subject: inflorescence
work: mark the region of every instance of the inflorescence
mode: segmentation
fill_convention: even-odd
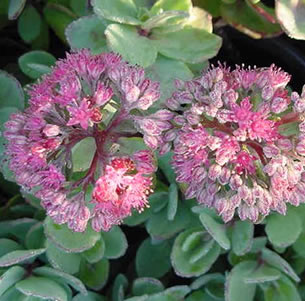
[[[131,154],[121,150],[120,140],[138,135],[133,122],[137,115],[141,115],[160,97],[159,84],[146,78],[143,69],[131,66],[121,60],[119,56],[109,53],[94,56],[86,49],[67,55],[66,59],[58,61],[50,74],[44,76],[41,81],[29,89],[29,106],[24,113],[14,113],[6,124],[6,130],[4,134],[8,141],[6,153],[8,157],[10,169],[14,172],[17,182],[26,191],[32,193],[42,200],[42,205],[50,217],[58,224],[66,224],[75,231],[84,231],[90,218],[93,229],[108,231],[112,225],[118,224],[135,209],[140,211],[148,205],[148,196],[152,190],[152,175],[156,169],[153,153],[146,149],[140,149]],[[89,137],[95,141],[96,149],[88,169],[75,177],[72,158],[73,148],[79,143]]]
[[[245,68],[237,66],[235,70],[221,66],[213,67],[196,79],[186,82],[176,81],[176,91],[165,103],[171,113],[162,114],[158,113],[142,118],[136,117],[137,128],[143,133],[146,143],[153,149],[159,149],[161,154],[173,150],[172,164],[176,172],[178,182],[186,184],[185,195],[187,199],[196,197],[199,203],[216,209],[226,223],[232,219],[236,211],[242,220],[248,219],[254,222],[259,222],[273,210],[285,215],[287,202],[296,206],[305,201],[305,122],[303,122],[305,109],[305,88],[300,96],[294,91],[290,96],[286,87],[290,79],[288,74],[272,65],[268,68]]]

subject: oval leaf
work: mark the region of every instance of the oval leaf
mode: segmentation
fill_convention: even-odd
[[[226,232],[226,228],[224,224],[221,224],[215,221],[211,216],[204,212],[202,212],[199,217],[204,227],[220,246],[226,250],[229,250],[231,245],[230,246],[230,241],[228,237]]]
[[[50,67],[55,64],[56,60],[56,58],[52,55],[47,52],[43,51],[39,51],[38,50],[34,51],[31,51],[24,54],[20,57],[19,57],[18,61],[20,69],[28,76],[33,79],[37,79],[38,78],[42,75],[49,72],[51,70]]]
[[[127,61],[132,64],[137,64],[145,68],[153,64],[157,57],[157,49],[154,42],[146,37],[140,35],[137,28],[132,26],[121,24],[112,24],[107,27],[105,32],[108,47],[113,51],[119,53]]]
[[[19,250],[13,251],[5,255],[0,258],[0,267],[5,267],[10,266],[14,264],[21,263],[23,263],[40,255],[44,253],[46,249],[38,249],[34,250]]]
[[[234,253],[239,256],[245,255],[248,251],[249,252],[252,246],[253,242],[254,226],[251,222],[247,221],[236,221],[234,224],[233,228],[232,237],[232,248]]]
[[[232,270],[228,275],[226,281],[225,289],[226,301],[252,301],[255,295],[256,285],[251,283],[251,284],[244,282],[244,278],[251,274],[257,265],[257,263],[253,261],[244,261],[235,266]]]
[[[146,238],[142,243],[137,251],[136,258],[136,269],[138,276],[143,277],[152,277],[159,278],[166,274],[171,268],[170,259],[171,245],[166,241],[156,244],[152,244],[150,238]]]
[[[18,17],[21,13],[26,3],[26,0],[10,0],[9,4],[8,13],[8,19],[11,20],[17,19]]]
[[[104,18],[115,22],[136,25],[141,24],[141,21],[137,19],[137,8],[133,0],[94,0],[92,4],[94,9],[94,12],[98,15]]]
[[[21,110],[23,110],[24,106],[24,95],[23,90],[19,82],[12,76],[6,72],[2,70],[0,70],[0,87],[1,85],[0,94],[0,108],[11,107],[15,107]]]
[[[53,267],[62,271],[70,274],[74,274],[78,272],[79,270],[81,259],[81,255],[76,253],[68,253],[58,248],[49,240],[47,242],[47,246],[46,255],[50,263]]]
[[[65,33],[68,42],[71,48],[75,49],[86,48],[90,48],[93,53],[99,53],[107,51],[106,38],[104,32],[106,28],[105,21],[104,23],[101,19],[94,15],[90,16],[87,16],[80,18],[73,22],[66,28]]]
[[[16,284],[16,287],[19,291],[28,296],[32,296],[50,300],[55,301],[68,301],[66,290],[56,282],[50,279],[41,277],[36,277],[32,276],[28,278],[21,281]]]
[[[128,245],[128,243],[126,237],[124,233],[119,226],[113,226],[110,231],[101,233],[105,244],[105,251],[104,255],[106,258],[113,259],[118,258],[124,255],[127,249]]]
[[[58,225],[53,222],[51,218],[47,217],[44,224],[45,234],[55,245],[64,251],[68,252],[72,252],[76,253],[85,251],[93,247],[100,238],[100,233],[96,232],[89,226],[87,227],[85,231],[81,233],[77,232],[73,232],[65,225]]]
[[[68,274],[49,267],[40,267],[33,270],[36,275],[43,276],[45,276],[49,278],[55,278],[53,279],[62,282],[60,281],[66,282],[64,283],[68,284],[76,290],[85,295],[87,294],[87,291],[85,287],[81,281],[75,277]]]
[[[293,210],[288,209],[286,215],[275,214],[271,215],[267,218],[267,223],[265,228],[269,241],[274,245],[278,247],[285,247],[289,246],[295,242],[301,233],[302,229],[302,221],[298,214]]]
[[[9,268],[4,274],[1,275],[0,280],[0,296],[9,288],[24,277],[25,273],[25,271],[22,267],[16,266]]]

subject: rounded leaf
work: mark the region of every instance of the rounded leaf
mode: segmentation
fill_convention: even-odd
[[[8,19],[11,20],[17,19],[18,17],[21,13],[26,3],[26,0],[11,0],[9,1],[8,14]]]
[[[19,19],[18,20],[18,30],[19,34],[24,41],[28,43],[31,42],[36,39],[39,35],[41,30],[41,26],[42,24],[40,15],[36,8],[31,5],[27,5],[27,6],[22,13]]]
[[[137,17],[137,8],[133,0],[94,0],[92,4],[93,5],[94,11],[97,15],[109,20],[119,23],[122,23],[136,25],[141,24],[141,21]]]
[[[109,261],[105,258],[94,264],[90,264],[84,261],[82,262],[78,276],[82,281],[84,284],[90,288],[95,290],[99,290],[103,288],[106,283],[108,279],[109,273]]]
[[[96,232],[89,225],[85,231],[81,233],[72,231],[65,225],[58,225],[53,222],[51,218],[47,217],[44,224],[45,235],[58,247],[64,251],[68,252],[77,253],[82,252],[89,249],[93,247],[100,238],[100,233]]]
[[[219,223],[215,220],[208,214],[204,212],[202,212],[199,217],[204,227],[220,246],[226,250],[229,250],[231,246],[229,238],[228,238],[225,225]]]
[[[254,226],[251,222],[247,221],[236,221],[234,224],[232,234],[232,246],[233,252],[237,255],[241,256],[249,252],[252,246],[253,242]]]
[[[55,269],[47,267],[40,267],[33,270],[36,275],[43,276],[50,278],[52,278],[57,281],[64,282],[72,287],[76,290],[85,295],[87,294],[87,291],[85,287],[81,281],[77,278],[73,276]]]
[[[275,214],[271,215],[267,218],[267,223],[265,228],[269,241],[274,245],[278,247],[285,247],[289,246],[295,242],[301,233],[302,229],[302,221],[299,215],[293,210],[288,209],[286,215]]]
[[[192,228],[181,233],[176,237],[171,254],[172,264],[176,273],[180,276],[185,277],[192,277],[201,275],[208,271],[211,267],[218,257],[220,253],[220,249],[219,245],[214,243],[207,234],[203,231],[199,240],[198,237],[194,237],[194,243],[188,243],[186,248],[185,243],[189,236],[195,232],[200,231],[200,228]]]
[[[146,238],[141,244],[137,252],[136,257],[136,269],[138,276],[143,277],[151,277],[160,278],[170,270],[171,266],[170,262],[170,258],[171,246],[168,241],[163,241],[157,244],[152,244],[150,238]]]
[[[0,87],[1,85],[0,94],[0,107],[1,109],[7,107],[14,107],[19,109],[22,110],[24,109],[24,95],[23,90],[19,82],[12,76],[6,72],[2,70],[0,70]]]
[[[99,53],[103,52],[107,50],[106,39],[104,32],[106,28],[105,22],[96,16],[92,15],[83,17],[82,17],[73,22],[66,28],[65,33],[67,40],[71,48],[76,49],[87,48],[91,49],[92,53]]]
[[[105,244],[105,250],[104,257],[111,259],[119,258],[120,257],[124,255],[127,249],[128,245],[128,243],[126,237],[124,233],[119,226],[113,226],[110,231],[106,232],[101,232],[101,234]]]
[[[65,252],[57,247],[49,240],[47,240],[47,246],[46,255],[50,263],[53,267],[62,271],[69,274],[74,274],[78,272],[79,270],[81,259],[81,255],[77,253],[69,253]]]
[[[254,261],[244,261],[235,266],[228,275],[226,281],[225,289],[226,301],[252,301],[255,295],[256,285],[251,283],[251,284],[244,282],[244,278],[251,274],[258,264]]]
[[[101,240],[98,240],[94,247],[86,251],[82,254],[89,263],[95,263],[102,259],[105,253],[105,247],[106,249],[105,243],[103,238],[99,239]]]
[[[153,64],[157,57],[157,49],[154,42],[150,39],[144,36],[141,36],[137,28],[129,25],[121,24],[110,24],[106,29],[105,33],[107,40],[107,44],[109,48],[113,51],[118,53],[127,61],[132,64],[137,64],[145,68]]]
[[[42,299],[46,299],[54,301],[68,301],[67,294],[64,288],[56,282],[48,278],[31,276],[31,277],[25,279],[17,283],[16,287],[19,291],[28,296],[40,297]]]
[[[52,55],[47,52],[43,51],[35,50],[36,51],[31,51],[24,54],[18,59],[19,66],[23,73],[24,73],[28,76],[33,79],[37,79],[38,78],[42,75],[51,71],[50,67],[55,64],[56,60],[56,58]]]
[[[305,22],[304,18],[305,12],[305,2],[302,0],[290,1],[292,0],[275,0],[275,9],[277,18],[282,27],[289,36],[295,39],[305,40]]]

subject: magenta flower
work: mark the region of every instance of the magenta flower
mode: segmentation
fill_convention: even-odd
[[[156,169],[152,153],[147,150],[140,150],[133,154],[125,153],[121,145],[122,139],[127,139],[137,134],[134,122],[137,118],[143,118],[142,110],[146,110],[160,97],[159,84],[145,78],[144,70],[138,67],[133,67],[122,61],[120,57],[111,53],[92,56],[88,50],[83,50],[67,55],[66,59],[58,61],[51,74],[44,76],[40,82],[32,86],[29,91],[29,106],[24,113],[14,113],[6,124],[6,130],[4,134],[8,141],[6,152],[10,169],[14,172],[17,182],[24,190],[33,194],[42,200],[42,205],[57,224],[67,224],[70,229],[81,232],[85,230],[88,222],[91,218],[93,229],[108,231],[112,225],[121,223],[122,219],[130,215],[133,209],[141,211],[149,204],[147,198],[152,189],[152,174]],[[88,137],[94,138],[96,149],[91,163],[80,179],[76,181],[69,176],[73,170],[72,153],[76,144]],[[88,201],[88,195],[93,188],[92,199]]]
[[[305,109],[305,87],[301,96],[294,92],[290,96],[285,88],[290,78],[288,74],[272,65],[268,68],[245,69],[238,67],[232,71],[224,66],[213,67],[198,78],[188,82],[176,81],[177,90],[166,103],[168,108],[175,116],[169,118],[159,117],[159,122],[154,122],[154,127],[149,124],[157,113],[136,121],[146,140],[156,136],[158,139],[156,147],[163,153],[172,149],[174,153],[172,163],[177,175],[177,182],[186,183],[185,198],[197,198],[199,203],[216,209],[226,222],[232,219],[236,211],[242,220],[248,219],[257,223],[272,210],[285,214],[287,203],[295,205],[305,201],[305,122],[302,122]]]

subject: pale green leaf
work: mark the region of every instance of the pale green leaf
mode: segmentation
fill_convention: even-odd
[[[106,29],[105,33],[107,40],[107,44],[110,49],[115,52],[121,54],[124,59],[132,64],[137,64],[143,67],[147,67],[153,64],[157,57],[157,49],[155,45],[155,42],[145,36],[141,36],[136,28],[132,26],[120,24],[110,24]]]
[[[41,277],[36,277],[32,276],[28,278],[21,281],[16,284],[16,287],[19,291],[28,296],[40,297],[42,299],[47,299],[51,301],[68,301],[67,296],[65,289],[56,282],[50,279]]]
[[[137,17],[137,8],[133,1],[134,0],[94,0],[92,4],[94,9],[94,12],[98,15],[106,19],[119,23],[123,23],[127,24],[138,25],[142,23]]]

